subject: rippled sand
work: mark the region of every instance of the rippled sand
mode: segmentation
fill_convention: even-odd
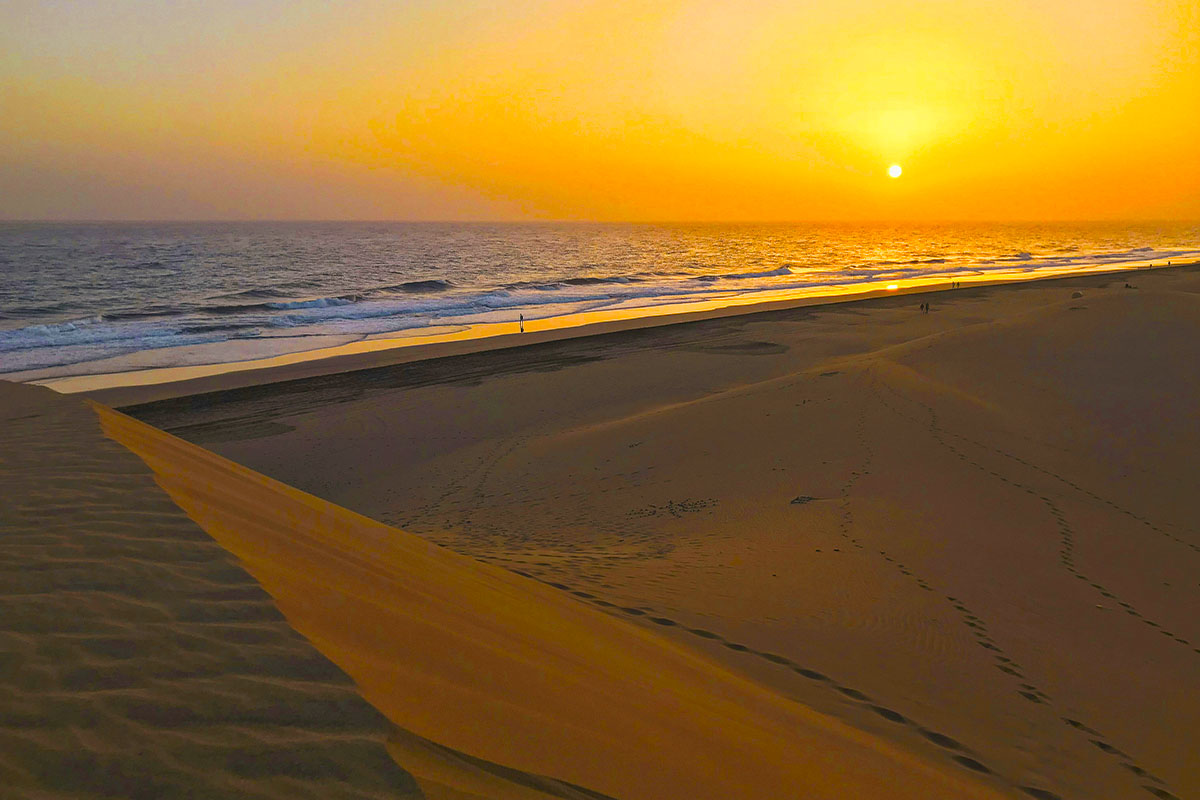
[[[367,798],[420,797],[415,781],[389,757],[385,744],[392,726],[380,712],[363,700],[350,678],[289,625],[272,599],[241,565],[169,499],[142,460],[104,436],[94,412],[80,400],[62,398],[49,390],[0,382],[0,538],[0,794],[8,798],[119,798]]]

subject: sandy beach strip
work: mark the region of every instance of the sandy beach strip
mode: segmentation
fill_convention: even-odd
[[[130,413],[274,478],[445,547],[543,582],[542,587],[703,655],[759,685],[914,755],[1020,797],[1186,798],[1200,792],[1200,766],[1192,747],[1200,728],[1200,535],[1195,504],[1200,430],[1200,269],[1179,268],[958,290],[931,297],[932,312],[920,313],[912,296],[701,321],[191,396],[129,408]]]
[[[993,273],[965,276],[960,280],[920,278],[796,291],[766,291],[714,300],[629,309],[601,310],[525,322],[519,332],[517,321],[470,326],[456,326],[444,332],[409,330],[395,336],[381,335],[340,345],[262,358],[231,357],[221,363],[171,367],[139,367],[137,355],[74,366],[78,374],[51,378],[59,371],[44,369],[7,374],[8,380],[43,383],[63,393],[85,393],[114,407],[175,397],[463,355],[481,353],[731,317],[817,307],[878,302],[920,303],[928,294],[934,302],[946,291],[1095,277],[1110,280],[1135,275],[1152,268],[1149,264],[1123,268],[1095,267],[1085,270]],[[226,347],[236,353],[239,344]]]

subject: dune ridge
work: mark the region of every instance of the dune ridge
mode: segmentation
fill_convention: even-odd
[[[356,681],[364,697],[399,727],[391,751],[428,793],[446,797],[596,797],[596,791],[623,800],[681,798],[776,797],[781,791],[808,797],[1000,797],[1010,792],[882,742],[736,675],[707,658],[526,577],[470,559],[287,486],[97,404],[104,431],[143,459],[171,498],[244,565],[276,601],[289,622]],[[511,770],[553,778],[514,781]]]

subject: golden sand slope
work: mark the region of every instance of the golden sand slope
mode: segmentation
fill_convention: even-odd
[[[88,406],[45,389],[0,382],[0,705],[0,798],[211,798],[419,798],[415,782],[389,758],[384,744],[392,726],[357,693],[352,682],[290,627],[261,587],[155,485],[152,474],[138,458],[105,437]]]
[[[224,547],[234,553],[274,598],[292,625],[355,679],[365,697],[401,728],[393,753],[433,797],[533,797],[527,777],[516,780],[495,765],[559,779],[626,800],[761,798],[870,798],[995,797],[1003,794],[957,771],[906,754],[735,675],[706,658],[532,580],[482,564],[279,483],[113,411],[97,407],[105,431],[145,460],[169,495]],[[447,755],[441,745],[494,765],[469,769],[467,757]]]

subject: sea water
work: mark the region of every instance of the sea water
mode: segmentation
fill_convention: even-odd
[[[233,361],[311,350],[367,339],[411,336],[517,319],[536,320],[615,308],[634,316],[670,305],[722,298],[743,301],[787,291],[839,290],[859,284],[919,278],[945,280],[998,273],[1029,273],[1187,260],[1200,258],[1200,224],[891,225],[483,223],[9,223],[0,223],[0,374],[25,379]]]

